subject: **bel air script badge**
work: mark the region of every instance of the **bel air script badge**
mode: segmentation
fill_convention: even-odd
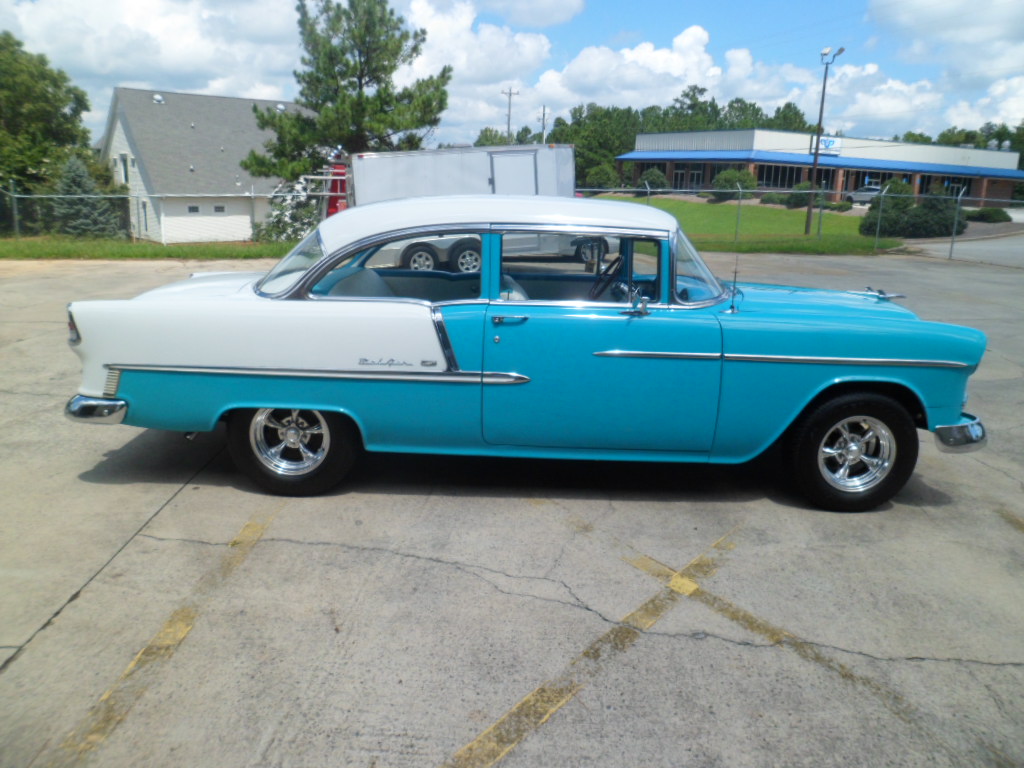
[[[361,366],[382,367],[386,367],[390,368],[395,367],[413,367],[412,363],[391,358],[385,359],[374,359],[360,358],[358,364]]]

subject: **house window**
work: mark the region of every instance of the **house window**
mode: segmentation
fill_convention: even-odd
[[[224,205],[215,205],[214,208],[214,212],[217,213],[225,213],[226,209]]]
[[[144,231],[148,232],[148,209],[147,202],[143,200],[142,204],[142,208],[143,220]]]
[[[200,207],[197,205],[189,205],[187,209],[189,214],[196,214],[200,213]]]

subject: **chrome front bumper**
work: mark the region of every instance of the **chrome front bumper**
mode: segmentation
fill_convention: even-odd
[[[979,419],[969,414],[963,413],[961,423],[954,425],[936,427],[935,432],[935,441],[940,451],[951,453],[964,453],[981,449],[987,443],[987,432]]]
[[[118,399],[98,398],[76,395],[69,400],[65,407],[65,416],[73,421],[79,421],[97,424],[118,424],[122,423],[127,412],[127,403],[123,400]]]

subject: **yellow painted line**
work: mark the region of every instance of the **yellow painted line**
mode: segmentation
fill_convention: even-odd
[[[590,679],[601,670],[601,661],[627,651],[639,638],[642,632],[652,628],[679,600],[681,592],[665,587],[625,617],[614,627],[594,641],[557,676],[547,681],[528,695],[470,743],[460,749],[444,764],[442,768],[487,768],[494,765],[574,698]],[[676,576],[684,583],[709,575],[715,571],[715,561],[706,551],[678,572],[645,556],[623,558],[648,572],[661,573],[666,583]],[[713,544],[710,549],[726,550],[733,547],[723,544],[732,531]]]
[[[832,658],[815,645],[800,639],[792,633],[760,618],[748,611],[704,589],[697,580],[714,574],[715,561],[702,555],[680,572],[673,572],[669,567],[650,558],[642,556],[626,560],[631,564],[666,584],[669,590],[702,603],[717,614],[739,625],[773,644],[792,651],[802,658],[823,667],[846,681],[857,685],[873,694],[894,714],[909,722],[916,710],[900,694],[870,678],[855,672],[848,666]],[[712,547],[721,550],[733,549],[734,545],[729,538],[731,532]]]
[[[997,511],[1003,519],[1010,525],[1015,528],[1020,532],[1024,533],[1024,519],[1011,513],[1010,511],[1001,508]]]
[[[214,567],[200,578],[189,601],[175,610],[155,635],[127,666],[113,686],[104,693],[82,721],[60,745],[61,749],[46,766],[72,766],[77,764],[89,753],[105,742],[125,718],[153,681],[160,662],[168,661],[191,631],[199,615],[199,603],[206,594],[223,583],[245,559],[265,532],[272,519],[273,515],[262,520],[253,520],[246,523],[228,546],[228,550]]]

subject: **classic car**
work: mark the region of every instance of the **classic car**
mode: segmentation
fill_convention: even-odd
[[[239,469],[270,492],[294,495],[322,494],[342,480],[361,451],[628,461],[744,463],[777,445],[797,491],[822,508],[853,511],[874,508],[897,494],[915,469],[919,429],[932,431],[943,451],[979,449],[987,439],[980,420],[964,412],[968,380],[981,361],[986,339],[978,330],[921,320],[882,291],[842,292],[720,281],[710,272],[672,216],[655,208],[627,202],[535,197],[465,196],[409,199],[358,206],[326,219],[268,273],[203,273],[130,299],[75,302],[69,305],[70,344],[83,363],[81,387],[65,408],[71,419],[191,432],[214,430],[225,421],[227,445]],[[412,269],[392,257],[429,236],[479,244],[480,270]],[[538,252],[506,254],[506,242],[532,236]],[[558,242],[590,249],[593,258],[565,259]]]

